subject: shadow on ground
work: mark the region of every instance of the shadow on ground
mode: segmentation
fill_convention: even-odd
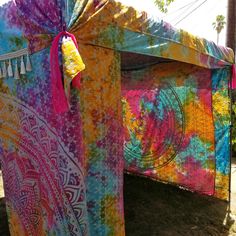
[[[125,187],[124,191],[125,205],[126,236],[178,236],[182,235],[201,236],[217,236],[236,235],[232,230],[234,230],[232,226],[234,221],[231,217],[227,217],[228,204],[220,200],[200,195],[183,190],[176,187],[156,182],[145,178],[129,175],[125,175]]]
[[[3,236],[10,236],[9,230],[8,227],[7,216],[6,211],[4,198],[0,198],[0,235]]]
[[[124,190],[125,204],[126,236],[189,236],[219,236],[236,235],[234,231],[233,221],[232,219],[226,220],[228,203],[219,200],[189,192],[176,187],[156,182],[145,178],[129,175],[125,175],[125,186]],[[0,201],[0,236],[9,236],[9,234],[4,200],[3,197]]]

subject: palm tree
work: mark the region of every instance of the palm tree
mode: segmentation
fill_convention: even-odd
[[[224,27],[226,23],[225,18],[223,15],[217,15],[216,17],[216,21],[212,23],[213,28],[216,30],[217,34],[217,45],[219,42],[219,36]]]
[[[157,6],[161,12],[166,13],[167,13],[168,9],[167,8],[171,3],[175,1],[176,0],[154,0],[154,2]]]

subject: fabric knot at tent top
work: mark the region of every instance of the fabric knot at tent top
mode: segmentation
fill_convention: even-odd
[[[96,1],[96,3],[91,2],[87,5],[87,1],[41,1],[43,0],[35,1],[29,1],[17,0],[8,4],[12,7],[7,9],[7,16],[13,24],[19,26],[22,30],[29,43],[29,49],[32,53],[43,49],[47,47],[51,47],[50,54],[50,64],[51,72],[52,88],[51,86],[53,104],[56,113],[62,113],[69,110],[70,86],[71,81],[73,80],[73,86],[79,88],[80,84],[79,74],[85,67],[81,57],[78,51],[78,46],[74,35],[65,31],[66,29],[70,30],[71,28],[79,25],[80,16],[83,12],[86,5],[92,7],[95,11],[101,6],[103,1]],[[63,63],[63,67],[59,67],[62,65]]]

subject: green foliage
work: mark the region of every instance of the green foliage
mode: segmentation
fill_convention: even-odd
[[[213,28],[217,31],[218,34],[220,34],[224,27],[226,23],[225,18],[225,16],[221,15],[217,15],[216,18],[215,22],[212,23]]]
[[[154,2],[157,6],[161,12],[166,13],[167,13],[168,9],[167,7],[173,2],[176,0],[154,0]]]
[[[223,15],[217,15],[216,18],[215,22],[212,23],[213,28],[216,30],[217,34],[217,45],[219,42],[219,36],[224,27],[226,23],[225,18]]]

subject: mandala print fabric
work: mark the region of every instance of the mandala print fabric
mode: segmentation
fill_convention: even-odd
[[[125,137],[125,166],[127,171],[182,186],[188,189],[209,195],[214,195],[224,199],[228,199],[228,185],[226,185],[229,168],[229,154],[222,145],[229,146],[229,141],[228,137],[229,131],[229,108],[227,88],[227,82],[229,78],[229,74],[225,68],[224,73],[217,70],[213,71],[184,64],[171,63],[151,67],[145,70],[140,70],[132,72],[123,72],[122,77],[122,88]],[[212,90],[212,75],[214,82],[217,78],[221,80],[214,83],[214,90]],[[226,122],[221,122],[223,118]],[[212,114],[212,105],[214,111]],[[220,90],[217,86],[221,86]]]
[[[53,108],[50,99],[50,80],[48,80],[49,72],[49,50],[45,50],[33,55],[31,58],[32,63],[35,67],[34,71],[18,80],[11,78],[6,79],[1,86],[1,159],[11,235],[86,235],[88,231],[87,219],[86,196],[86,187],[85,189],[83,150],[81,140],[81,120],[78,111],[78,100],[75,93],[72,99],[72,107],[70,112],[61,116],[53,115]],[[12,87],[8,86],[10,83]]]
[[[80,45],[80,51],[87,68],[81,75],[81,90],[72,87],[69,97],[70,111],[60,114],[55,113],[52,101],[52,82],[50,78],[50,48],[47,48],[52,36],[60,31],[63,9],[63,5],[55,5],[57,1],[35,1],[30,12],[26,1],[16,1],[17,9],[11,4],[7,9],[7,13],[2,14],[4,19],[9,18],[4,23],[4,28],[14,28],[14,34],[10,31],[11,42],[1,35],[0,49],[7,45],[8,52],[18,50],[27,45],[26,40],[22,37],[23,32],[30,42],[29,46],[33,53],[30,58],[33,67],[33,71],[20,76],[19,81],[9,75],[1,81],[0,108],[0,120],[1,162],[3,173],[8,215],[11,235],[31,235],[35,236],[48,235],[77,235],[124,235],[123,198],[123,165],[122,124],[120,98],[120,60],[116,52],[99,48]],[[11,62],[12,66],[21,65],[18,58],[12,58]],[[54,15],[43,15],[41,9],[48,9]],[[18,21],[18,15],[22,15],[22,20]],[[100,7],[99,3],[91,7]],[[10,63],[7,61],[5,66],[9,67]],[[67,58],[63,58],[68,63]],[[56,11],[52,10],[56,7]]]

